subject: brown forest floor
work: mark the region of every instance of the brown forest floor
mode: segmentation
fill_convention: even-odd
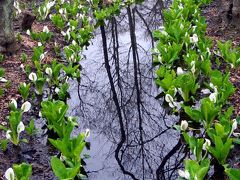
[[[206,18],[208,26],[207,29],[207,34],[215,43],[217,40],[228,41],[226,40],[231,40],[235,46],[239,46],[240,44],[240,29],[236,29],[234,26],[230,25],[226,26],[227,27],[222,27],[222,24],[221,19],[218,13],[218,9],[216,4],[212,3],[210,6],[205,9],[204,14]],[[235,111],[234,115],[235,117],[240,115],[240,68],[238,67],[239,68],[231,69],[231,75],[230,79],[236,88],[236,89],[235,93],[231,96],[230,101],[234,107]],[[221,68],[224,72],[225,68],[225,67]]]

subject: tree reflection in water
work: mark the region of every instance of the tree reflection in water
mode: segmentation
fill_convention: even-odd
[[[78,115],[80,124],[91,129],[93,138],[89,140],[92,144],[90,154],[92,157],[87,161],[89,174],[89,179],[152,179],[176,179],[176,170],[182,167],[182,162],[186,154],[185,147],[181,143],[180,135],[172,127],[178,120],[178,118],[167,115],[167,111],[162,108],[162,101],[154,98],[159,92],[154,82],[154,69],[152,66],[152,57],[150,51],[154,44],[151,33],[155,29],[161,26],[162,9],[163,5],[168,6],[161,1],[148,1],[141,5],[127,7],[118,18],[113,18],[107,22],[105,26],[101,26],[99,32],[97,32],[93,43],[85,53],[86,59],[82,61],[83,70],[81,83],[71,90],[72,115]],[[75,99],[78,95],[79,100]]]

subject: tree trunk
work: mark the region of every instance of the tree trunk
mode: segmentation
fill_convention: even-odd
[[[14,0],[0,0],[0,52],[8,52],[12,53],[12,52],[16,51],[16,44],[13,27],[13,6]]]
[[[239,24],[240,22],[240,1],[238,0],[216,0],[218,1],[219,13],[222,19],[222,25],[224,26],[228,26],[230,24],[234,25],[235,27],[240,28]]]

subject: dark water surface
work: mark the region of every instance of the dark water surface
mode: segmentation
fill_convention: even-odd
[[[91,142],[91,151],[84,151],[92,157],[86,161],[90,180],[99,180],[152,179],[157,179],[156,173],[160,172],[165,174],[157,178],[176,179],[175,170],[181,166],[181,148],[170,156],[169,153],[178,142],[179,136],[171,127],[176,121],[177,117],[172,117],[167,115],[165,110],[161,106],[161,100],[155,98],[159,91],[154,82],[154,69],[152,66],[152,60],[151,51],[153,43],[151,36],[149,32],[161,26],[160,4],[153,1],[149,1],[144,4],[124,10],[120,17],[106,22],[108,28],[105,28],[107,40],[108,57],[110,68],[106,66],[104,61],[103,44],[101,32],[96,32],[96,36],[93,40],[91,46],[84,52],[85,58],[81,63],[83,68],[81,77],[82,79],[80,85],[75,83],[71,86],[71,98],[69,101],[71,107],[69,113],[73,116],[79,117],[80,131],[88,127],[91,131],[91,135],[88,140]],[[135,33],[136,37],[135,45],[131,44],[130,30]],[[136,26],[129,27],[131,22]],[[116,107],[118,103],[120,109]]]

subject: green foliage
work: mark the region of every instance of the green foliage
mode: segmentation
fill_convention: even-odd
[[[19,86],[18,90],[21,95],[22,96],[24,101],[26,101],[28,99],[30,90],[30,84],[23,83],[22,82]]]
[[[227,168],[227,166],[225,166],[225,170],[226,174],[230,177],[230,180],[238,180],[240,176],[240,169]]]
[[[21,56],[21,62],[24,63],[27,61],[27,54],[26,53],[22,53]]]
[[[205,159],[203,160],[199,163],[193,160],[185,160],[185,165],[186,171],[187,169],[190,174],[190,180],[194,180],[197,179],[201,180],[204,179],[204,178],[208,172],[208,171],[210,167],[210,161],[209,159]]]
[[[51,161],[51,165],[55,175],[60,179],[73,179],[77,176],[78,172],[79,174],[80,164],[75,166],[76,167],[70,168],[66,168],[66,167],[62,161],[55,157],[52,157]]]
[[[54,25],[60,29],[61,31],[65,26],[65,22],[61,15],[59,14],[53,14],[51,17],[51,19]]]
[[[231,41],[227,41],[223,43],[219,41],[218,42],[217,44],[221,54],[221,57],[228,63],[232,66],[235,67],[239,65],[240,65],[240,49],[238,48],[232,48],[232,43]]]
[[[229,153],[232,146],[232,139],[228,138],[225,143],[222,141],[221,137],[214,135],[214,139],[212,139],[213,143],[214,141],[215,147],[209,147],[209,152],[217,159],[219,163],[223,165],[224,164],[226,163],[226,159]]]
[[[41,103],[42,111],[41,109],[42,115],[45,119],[46,118],[48,126],[49,129],[53,129],[56,134],[61,138],[66,137],[64,136],[69,135],[69,132],[71,132],[73,128],[76,124],[74,120],[73,121],[69,121],[65,116],[68,109],[68,105],[67,105],[62,101],[44,101]]]
[[[27,127],[26,125],[26,131],[30,136],[31,134],[31,136],[35,134],[37,130],[35,129],[34,120],[33,118],[32,118],[29,123]]]
[[[163,91],[162,93],[173,112],[177,110],[186,115],[184,121],[186,124],[194,127],[182,128],[182,134],[192,153],[195,160],[185,160],[185,171],[180,172],[183,178],[196,179],[204,179],[210,167],[210,162],[209,158],[215,158],[221,166],[226,164],[226,160],[233,145],[233,140],[231,137],[234,131],[237,127],[236,122],[231,120],[232,114],[232,109],[228,104],[228,98],[234,93],[235,89],[229,79],[230,75],[228,68],[225,74],[215,68],[211,63],[215,60],[220,66],[220,60],[212,55],[213,43],[206,36],[206,28],[207,26],[205,18],[201,16],[201,6],[209,3],[209,0],[197,0],[193,1],[185,0],[175,0],[169,9],[164,11],[164,25],[161,29],[154,32],[153,35],[157,42],[156,46],[153,50],[154,60],[154,65],[159,66],[156,72],[157,76],[155,82]],[[232,43],[229,41],[224,43],[218,42],[218,49],[220,57],[234,67],[238,66],[240,61],[239,48],[232,48]],[[181,104],[180,110],[175,104]]]
[[[32,166],[29,164],[23,163],[19,165],[15,164],[13,165],[13,169],[15,174],[15,178],[18,180],[30,180],[30,178],[32,174]]]
[[[3,54],[0,53],[0,63],[4,61],[4,57],[5,58]]]
[[[183,135],[186,142],[189,146],[189,147],[194,154],[196,158],[197,161],[201,161],[202,159],[202,150],[204,142],[204,139],[202,138],[197,138],[193,136],[189,136],[188,134],[184,132]]]
[[[80,134],[75,138],[70,139],[70,134],[66,134],[63,139],[59,140],[57,140],[49,139],[50,143],[62,153],[67,159],[70,163],[79,162],[80,164],[80,155],[83,150],[85,146],[85,140],[84,142],[85,136],[84,134]]]

